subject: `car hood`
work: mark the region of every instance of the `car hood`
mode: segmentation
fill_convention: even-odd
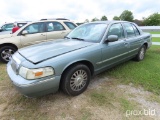
[[[80,49],[85,48],[85,47],[93,45],[93,43],[81,41],[75,40],[69,39],[71,40],[65,39],[60,39],[62,40],[58,40],[47,42],[46,42],[39,44],[27,47],[28,48],[23,48],[18,50],[19,53],[29,61],[36,64],[48,59],[59,56],[66,53]]]
[[[13,36],[14,35],[9,33],[7,34],[0,34],[0,39],[9,38]]]

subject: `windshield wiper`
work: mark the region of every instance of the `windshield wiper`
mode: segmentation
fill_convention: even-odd
[[[72,37],[72,39],[76,39],[79,40],[84,41],[84,39],[75,37]]]
[[[65,36],[64,38],[71,39],[69,37]]]

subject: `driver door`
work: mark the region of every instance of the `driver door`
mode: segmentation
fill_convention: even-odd
[[[25,29],[28,33],[24,35],[21,34],[21,38],[19,39],[21,39],[21,43],[23,47],[31,45],[36,44],[43,42],[47,41],[46,40],[46,33],[44,27],[44,23],[40,23],[42,22],[38,23],[35,23],[31,24],[24,29],[23,32]]]
[[[107,39],[109,35],[116,35],[118,36],[118,40],[113,42],[104,43],[102,47],[102,67],[106,67],[104,68],[110,67],[115,64],[122,61],[126,58],[127,58],[129,48],[129,44],[126,40],[124,35],[124,31],[122,25],[119,23],[115,23],[117,24],[113,24],[110,28],[106,37],[106,39]]]

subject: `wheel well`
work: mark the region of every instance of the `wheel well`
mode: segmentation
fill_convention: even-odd
[[[146,43],[142,44],[146,46],[146,50],[148,48],[148,44]]]
[[[67,69],[75,65],[76,64],[83,64],[87,66],[90,70],[92,76],[94,73],[94,67],[92,63],[88,61],[84,60],[85,61],[78,61],[74,63],[73,63],[70,65],[63,71],[62,76],[64,72],[65,73],[66,70],[67,72]]]
[[[11,43],[3,43],[5,44],[0,44],[0,47],[9,46],[11,46],[17,49],[15,50],[18,50],[18,47],[15,45]]]
[[[88,61],[84,60],[85,61],[78,61],[68,66],[63,72],[61,77],[60,84],[61,86],[62,79],[65,73],[65,71],[66,73],[68,69],[73,66],[77,64],[84,64],[85,65],[90,69],[92,77],[94,74],[94,67],[92,63]]]

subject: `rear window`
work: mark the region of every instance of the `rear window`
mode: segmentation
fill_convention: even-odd
[[[64,22],[67,27],[69,27],[69,29],[73,29],[77,27],[76,25],[71,22]]]

